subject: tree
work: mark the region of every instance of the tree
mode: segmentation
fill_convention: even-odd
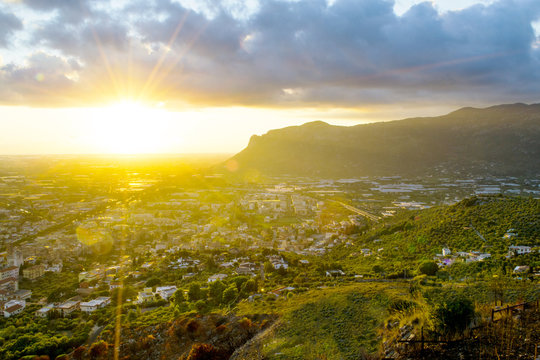
[[[201,299],[202,295],[200,285],[199,283],[193,282],[195,283],[191,283],[189,289],[188,293],[188,297],[190,301],[196,301]]]
[[[438,271],[438,266],[435,262],[431,261],[425,261],[420,264],[418,269],[421,274],[425,274],[426,275],[431,276],[435,275]]]
[[[222,300],[222,296],[224,291],[227,287],[223,282],[218,280],[219,281],[212,282],[209,286],[209,296],[218,304],[220,304]]]
[[[206,309],[207,305],[206,301],[200,300],[198,300],[194,305],[197,312],[201,313]]]
[[[250,279],[244,284],[244,288],[243,286],[245,292],[250,293],[256,292],[258,290],[258,286],[256,281],[254,279]]]
[[[102,340],[92,345],[89,350],[90,358],[93,359],[103,356],[107,353],[108,345],[105,341]]]
[[[153,287],[159,285],[161,285],[161,279],[160,279],[156,277],[151,277],[153,278],[148,279],[145,284],[146,287]]]
[[[437,306],[434,312],[435,323],[438,330],[443,333],[449,335],[453,335],[464,331],[469,325],[474,318],[475,308],[472,301],[462,296],[458,296],[450,299],[445,299],[439,304]]]
[[[184,303],[186,299],[185,298],[183,289],[178,289],[174,294],[172,298],[173,301],[176,306],[182,305]]]
[[[217,269],[218,269],[218,267],[212,255],[210,255],[206,260],[206,265],[208,270],[213,271]]]
[[[228,304],[230,304],[237,299],[238,295],[238,291],[235,285],[232,285],[226,289],[225,290],[223,293],[223,303]]]

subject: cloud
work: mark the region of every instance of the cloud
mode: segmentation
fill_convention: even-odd
[[[261,1],[257,8],[240,9],[235,2],[205,1],[205,7],[213,11],[197,11],[175,0],[131,1],[123,7],[109,7],[105,1],[23,0],[27,7],[33,11],[57,14],[29,35],[31,45],[38,49],[27,63],[11,63],[0,69],[0,92],[5,103],[73,103],[102,102],[113,97],[133,96],[167,103],[171,106],[196,105],[248,105],[290,107],[335,106],[350,107],[397,103],[483,103],[537,100],[540,90],[540,48],[531,23],[540,18],[540,2],[533,0],[501,0],[489,5],[477,4],[459,11],[438,12],[430,2],[418,3],[400,16],[395,14],[393,0],[337,0],[330,3],[325,0],[294,1],[276,0]],[[51,74],[50,80],[35,83],[35,73]]]
[[[22,22],[13,14],[4,12],[0,9],[0,47],[7,47],[9,44],[9,38],[14,32],[23,28]]]

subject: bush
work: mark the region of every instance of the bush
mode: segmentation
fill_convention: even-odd
[[[238,291],[236,287],[237,286],[232,285],[223,292],[223,303],[228,304],[233,303],[231,302],[235,301],[238,296]]]
[[[96,343],[95,343],[90,347],[89,352],[91,359],[95,359],[102,356],[106,355],[108,347],[108,344],[104,341],[100,341]]]
[[[443,300],[436,308],[434,313],[435,323],[438,331],[444,334],[453,335],[464,331],[469,325],[474,318],[475,308],[472,301],[462,296],[456,296],[458,297]]]
[[[420,265],[418,269],[421,274],[425,274],[426,275],[431,276],[435,275],[438,271],[438,266],[435,262],[431,261],[425,261],[420,264]]]
[[[224,352],[219,350],[210,344],[194,344],[192,347],[190,352],[186,360],[217,360],[226,359],[229,357]]]

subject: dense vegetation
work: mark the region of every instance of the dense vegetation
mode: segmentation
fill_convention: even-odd
[[[470,198],[451,206],[442,206],[415,212],[406,212],[389,221],[374,226],[357,240],[353,249],[349,247],[341,247],[332,254],[334,261],[340,262],[350,270],[359,273],[371,273],[376,267],[387,276],[410,277],[420,273],[422,263],[432,260],[434,256],[441,253],[443,247],[449,247],[453,253],[477,251],[491,254],[491,258],[480,261],[467,263],[462,259],[457,258],[454,264],[439,272],[440,276],[452,276],[456,278],[498,275],[510,275],[516,265],[529,265],[533,268],[540,266],[540,257],[537,251],[530,254],[507,258],[509,245],[526,245],[534,247],[540,244],[540,200],[529,198],[516,198],[496,196]],[[361,248],[370,248],[377,252],[376,256],[365,257],[359,254]],[[506,232],[511,229],[518,235],[514,237],[505,237]]]

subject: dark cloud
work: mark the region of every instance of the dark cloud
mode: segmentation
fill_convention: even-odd
[[[501,0],[489,6],[475,5],[460,11],[438,13],[429,2],[416,4],[400,17],[393,12],[393,0],[337,0],[330,7],[325,0],[288,1],[278,0],[261,1],[261,7],[249,18],[239,18],[221,2],[209,0],[204,3],[213,8],[211,16],[185,8],[179,2],[170,0],[131,1],[122,9],[104,11],[103,1],[23,0],[27,5],[37,11],[56,11],[57,15],[32,35],[33,43],[44,51],[55,50],[63,55],[54,61],[30,62],[28,66],[13,64],[2,69],[0,78],[8,87],[14,79],[25,81],[25,74],[35,73],[37,65],[48,68],[39,70],[56,74],[58,86],[85,100],[102,88],[114,88],[120,95],[129,88],[130,94],[142,93],[157,100],[226,105],[305,106],[359,106],[375,104],[418,102],[469,102],[533,101],[540,95],[540,49],[531,23],[540,18],[540,0]],[[7,98],[30,99],[24,88],[14,86]],[[66,72],[77,73],[77,78],[65,77]],[[38,86],[56,85],[43,81]]]
[[[13,14],[4,12],[0,9],[0,47],[4,47],[8,46],[10,37],[14,32],[23,28],[22,22]]]

